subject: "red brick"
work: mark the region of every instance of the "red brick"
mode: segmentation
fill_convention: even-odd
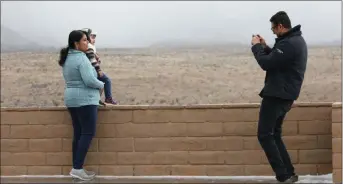
[[[172,168],[172,175],[183,176],[205,176],[206,174],[206,166],[196,165],[173,165]]]
[[[333,169],[333,182],[336,183],[342,183],[342,169]]]
[[[47,153],[46,155],[47,165],[55,166],[70,165],[72,164],[72,153],[70,152],[56,152],[54,153]]]
[[[331,163],[329,164],[318,164],[317,167],[318,172],[317,173],[321,175],[328,174],[332,173],[333,168]]]
[[[2,125],[7,124],[27,124],[30,122],[38,121],[37,120],[37,116],[38,112],[10,112],[2,111],[1,114],[1,123]]]
[[[115,152],[89,152],[87,155],[85,163],[87,165],[112,165],[117,164],[117,153]]]
[[[317,141],[318,146],[317,144],[318,147],[316,148],[323,149],[331,149],[332,147],[332,135],[319,135],[317,136],[318,142]]]
[[[161,176],[170,175],[171,173],[171,166],[155,165],[148,165],[139,166],[141,165],[138,165],[134,166],[134,175],[137,176],[152,176],[163,175]]]
[[[61,138],[57,138],[53,139],[30,139],[29,141],[29,145],[30,151],[43,152],[53,152],[62,151],[62,142]]]
[[[99,151],[104,152],[129,152],[133,151],[133,138],[102,138],[100,139],[99,140]]]
[[[59,111],[29,111],[25,112],[1,112],[1,124],[51,124],[62,124],[65,120],[65,112]]]
[[[201,142],[204,142],[206,146],[206,150],[209,151],[228,151],[243,150],[243,139],[242,137],[234,136],[230,136],[228,137],[215,137],[199,138],[195,138],[197,139]]]
[[[99,175],[112,176],[133,176],[133,166],[109,166],[101,165],[99,168]]]
[[[62,150],[66,152],[71,152],[72,150],[72,139],[66,138],[65,137],[62,141]],[[94,152],[98,151],[98,138],[93,138],[90,146],[88,151],[90,152]]]
[[[151,136],[154,137],[180,137],[187,136],[187,128],[186,123],[155,123],[151,124]]]
[[[157,165],[183,165],[188,163],[188,152],[184,151],[172,151],[174,152],[168,151],[164,151],[166,152],[156,152],[152,153],[152,164]]]
[[[144,137],[152,137],[150,136],[154,133],[152,132],[151,131],[151,124],[138,124],[127,123],[123,124],[117,124],[116,127],[116,134],[115,132],[116,137],[137,137],[135,138]]]
[[[332,122],[342,123],[342,108],[333,108],[332,111]]]
[[[26,139],[1,139],[1,151],[4,152],[25,152],[29,150],[28,147],[28,140]]]
[[[253,135],[256,136],[257,134],[257,122],[227,122],[223,124],[224,131],[224,135],[245,136]]]
[[[331,122],[329,121],[299,121],[299,134],[306,135],[327,135],[331,134]]]
[[[332,165],[334,169],[342,169],[342,154],[340,153],[335,153],[334,152],[333,157]]]
[[[332,138],[332,152],[335,153],[342,153],[342,138]]]
[[[250,121],[257,122],[258,118],[259,108],[244,108],[246,109],[240,108],[227,108],[229,109],[224,109],[222,110],[223,114],[221,119],[224,119],[221,121],[228,122],[239,122]]]
[[[119,152],[117,155],[118,164],[123,165],[131,165],[142,164],[140,165],[151,164],[152,162],[152,153],[142,152]]]
[[[27,175],[27,167],[25,166],[1,166],[1,176],[10,176],[23,175]]]
[[[225,153],[221,151],[205,151],[199,152],[201,151],[197,151],[193,152],[190,152],[189,155],[188,160],[189,158],[189,163],[193,165],[194,164],[199,164],[204,165],[209,164],[207,165],[216,164],[224,164],[225,162]]]
[[[283,137],[284,142],[286,145],[287,149],[315,149],[318,147],[317,144],[317,136],[311,135],[310,136],[304,135],[299,135],[297,136],[287,136]]]
[[[37,152],[27,152],[23,153],[11,153],[11,155],[7,157],[6,161],[5,162],[1,162],[2,165],[19,166],[37,166],[46,165],[46,157],[45,153]],[[2,151],[1,155],[3,153]],[[2,159],[1,161],[3,161]]]
[[[73,128],[69,125],[65,125],[61,124],[62,125],[12,125],[11,128],[11,132],[10,137],[13,138],[30,138],[34,139],[49,138],[67,138],[72,137]]]
[[[331,163],[332,161],[332,153],[331,149],[323,149],[319,150],[300,150],[299,153],[299,163],[302,164],[324,164]]]
[[[224,166],[226,165],[208,165],[207,167],[206,165],[207,175],[210,176],[244,176],[244,166],[236,165]]]
[[[157,110],[153,109],[155,110],[134,110],[133,113],[133,122],[136,123],[164,123],[169,122],[172,120],[175,122],[182,122],[182,110],[177,109],[173,110]]]
[[[11,162],[11,153],[9,152],[1,152],[3,151],[0,152],[1,158],[1,162],[0,162],[2,166],[9,166],[13,165]]]
[[[317,175],[317,165],[315,164],[298,164],[294,165],[295,170],[297,174],[302,175]]]
[[[114,124],[98,124],[96,129],[96,133],[95,137],[98,138],[113,138],[118,136],[116,132],[117,131],[116,129],[116,125]]]
[[[188,124],[187,125],[187,135],[190,136],[202,136],[204,137],[209,136],[207,137],[216,136],[222,136],[223,134],[223,124],[221,123],[190,123]]]
[[[99,111],[98,115],[98,119],[97,122],[100,123],[123,123],[132,122],[133,118],[133,112],[130,110],[119,110],[115,109],[117,110],[111,110]]]
[[[10,133],[10,137],[13,138],[46,138],[45,126],[43,125],[12,125],[11,128]]]
[[[73,134],[73,127],[70,125],[65,125],[61,124],[63,125],[46,125],[46,128],[44,130],[46,134],[45,137],[48,138],[72,138]]]
[[[331,107],[294,107],[296,108],[292,108],[288,114],[286,115],[285,120],[331,120]]]
[[[250,165],[259,164],[263,163],[264,152],[260,150],[245,150],[243,151],[228,151],[224,153],[225,161],[226,164],[231,165],[238,165],[245,164]]]
[[[1,132],[1,139],[5,138],[9,138],[10,136],[10,126],[8,125],[2,125],[0,126]]]
[[[134,142],[135,151],[139,152],[160,151],[170,151],[171,149],[171,138],[136,138],[135,137]]]
[[[274,173],[270,165],[247,165],[243,166],[245,167],[245,175],[248,176],[270,176],[274,175]]]
[[[61,175],[62,173],[62,167],[60,166],[28,166],[28,175]]]
[[[201,142],[202,137],[185,137],[181,138],[171,138],[171,144],[170,142],[171,150],[174,151],[195,151],[206,150],[206,143],[202,141]]]
[[[244,150],[262,150],[262,148],[257,138],[257,136],[244,136],[243,144]]]
[[[298,122],[296,121],[284,121],[283,124],[283,128],[282,132],[283,130],[282,134],[285,136],[293,135],[297,135],[298,133]]]
[[[62,124],[66,122],[68,120],[66,116],[70,116],[68,112],[64,111],[39,111],[41,112],[37,112],[37,115],[35,120],[34,121],[30,121],[29,124],[42,124],[40,125],[49,124],[54,125],[58,124]]]
[[[342,138],[342,123],[332,123],[332,136],[335,138]]]
[[[66,165],[62,166],[62,175],[69,175],[70,171],[71,171],[72,167],[71,165],[65,166]]]

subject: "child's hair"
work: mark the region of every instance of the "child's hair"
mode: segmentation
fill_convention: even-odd
[[[90,37],[90,35],[92,31],[90,28],[84,28],[79,31],[81,31],[86,34],[86,35],[88,42],[91,42]]]

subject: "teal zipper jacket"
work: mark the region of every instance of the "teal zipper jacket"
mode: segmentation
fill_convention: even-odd
[[[78,107],[88,105],[99,105],[100,95],[99,89],[103,89],[104,85],[105,84],[97,79],[97,73],[95,69],[91,64],[85,53],[77,50],[70,49],[65,63],[63,67],[63,76],[65,81],[64,102],[67,107]]]

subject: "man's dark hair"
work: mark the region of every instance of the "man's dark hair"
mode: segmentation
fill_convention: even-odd
[[[284,25],[282,26],[288,29],[292,28],[290,19],[289,18],[286,12],[282,11],[280,11],[278,12],[270,18],[270,22],[274,24],[275,26],[279,24],[280,24]]]

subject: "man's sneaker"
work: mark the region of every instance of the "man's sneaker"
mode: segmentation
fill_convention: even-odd
[[[111,98],[107,98],[106,100],[105,98],[105,103],[113,105],[117,105],[118,103],[114,100]]]
[[[287,179],[284,181],[280,181],[280,183],[293,183],[297,182],[299,178],[298,175],[293,175],[291,176]]]
[[[95,177],[91,175],[89,175],[87,174],[84,169],[75,169],[73,168],[70,172],[69,174],[74,178],[76,178],[84,181],[88,181],[93,179]]]

